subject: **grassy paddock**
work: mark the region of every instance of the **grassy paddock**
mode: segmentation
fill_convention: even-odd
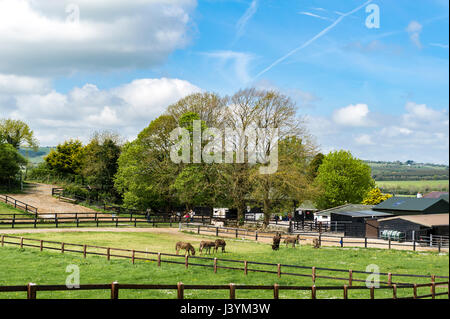
[[[116,280],[122,283],[138,283],[171,284],[181,281],[186,284],[246,284],[271,285],[275,283],[282,285],[312,285],[311,278],[284,275],[279,278],[274,274],[249,272],[246,277],[242,271],[219,269],[216,275],[211,268],[190,266],[187,270],[183,265],[164,263],[159,268],[155,262],[139,261],[132,265],[131,260],[114,258],[109,261],[104,257],[88,255],[84,260],[82,254],[68,253],[62,254],[55,251],[40,252],[35,248],[20,249],[17,245],[0,248],[0,285],[21,285],[31,282],[38,284],[64,284],[66,276],[65,269],[70,263],[80,266],[81,284],[94,283],[109,283]],[[316,250],[309,246],[303,246],[295,249],[283,247],[275,252],[271,250],[270,245],[241,240],[227,240],[227,253],[214,254],[219,258],[235,259],[252,261],[345,269],[365,270],[368,265],[375,264],[379,266],[381,272],[387,272],[407,274],[448,275],[449,269],[448,254],[393,251],[374,249],[344,248],[326,247]],[[180,240],[190,241],[197,249],[199,241],[208,237],[182,233],[116,233],[100,232],[90,233],[72,232],[68,233],[39,233],[18,235],[24,237],[66,242],[172,253],[176,242]],[[82,292],[38,292],[38,298],[109,298],[109,292],[90,291]],[[121,291],[120,298],[176,298],[176,291]],[[227,298],[229,293],[225,291],[186,291],[186,298]],[[272,291],[238,291],[237,298],[272,298]],[[310,292],[281,291],[280,298],[310,298]],[[342,298],[342,291],[319,291],[318,298]],[[344,285],[345,281],[317,278],[316,286],[331,285]],[[350,298],[368,298],[369,291],[350,291]],[[24,298],[24,293],[1,293],[0,298]],[[318,271],[318,275],[346,277],[346,273]],[[398,297],[412,295],[412,289],[399,289]],[[391,291],[380,291],[375,295],[380,298],[393,296]],[[309,270],[285,269],[281,271],[311,274]],[[274,267],[250,265],[249,268],[276,270]],[[190,258],[190,262],[211,264],[211,262]],[[405,282],[413,279],[394,277],[394,281]],[[418,278],[415,282],[420,283],[429,282],[429,278]],[[418,293],[423,294],[429,293],[429,288],[422,288]],[[354,278],[365,279],[365,274],[355,274]],[[244,265],[233,263],[228,266],[241,267]],[[365,285],[355,281],[354,285]],[[163,259],[175,259],[163,256]],[[380,280],[386,280],[384,275]],[[175,260],[184,261],[180,258]]]
[[[376,184],[381,189],[386,192],[391,192],[405,194],[415,194],[418,192],[425,193],[433,191],[449,191],[449,180],[421,180],[419,181],[377,181]]]

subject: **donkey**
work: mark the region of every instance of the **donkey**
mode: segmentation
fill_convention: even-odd
[[[300,237],[300,235],[296,235],[298,236],[289,236],[285,238],[284,242],[284,244],[285,242],[287,247],[289,243],[292,243],[292,247],[294,248],[296,243],[299,243]]]
[[[177,242],[176,245],[175,250],[176,248],[176,253],[178,256],[180,248],[185,250],[185,255],[189,255],[192,253],[193,257],[195,254],[195,248],[189,243],[181,242]]]
[[[318,248],[320,248],[320,243],[318,239],[316,238],[314,238],[313,241],[313,247],[317,249]]]
[[[273,250],[277,250],[279,249],[279,245],[281,240],[281,235],[278,231],[275,236],[273,238],[273,243],[272,248]]]
[[[215,248],[215,242],[209,241],[201,241],[199,249],[200,254],[202,254],[203,249],[205,249],[207,254],[210,254],[210,251],[212,247]]]
[[[226,242],[222,239],[216,239],[215,242],[215,252],[217,253],[219,247],[222,247],[222,253],[226,251],[225,250]]]

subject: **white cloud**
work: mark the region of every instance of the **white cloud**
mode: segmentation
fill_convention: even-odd
[[[317,139],[321,149],[325,152],[334,149],[347,149],[360,158],[375,160],[398,160],[403,161],[412,159],[418,162],[441,163],[449,164],[449,113],[448,108],[440,110],[427,105],[409,102],[404,105],[404,111],[401,115],[385,114],[377,114],[377,126],[364,126],[365,120],[370,113],[365,107],[341,108],[331,116],[307,117],[307,125],[309,130]],[[351,110],[359,110],[358,115],[351,119],[343,115],[348,113],[356,115]],[[336,125],[336,115],[341,123],[349,125]],[[362,124],[358,126],[352,125],[356,123]]]
[[[360,145],[372,145],[375,143],[372,140],[371,136],[367,134],[363,134],[355,138],[355,142]]]
[[[105,1],[78,0],[74,3],[78,6],[80,14],[79,24],[67,21],[66,6],[74,1],[68,0],[48,0],[44,1],[24,0],[0,0],[0,38],[2,42],[2,50],[0,50],[0,73],[11,74],[47,74],[51,75],[82,70],[89,71],[153,66],[163,62],[170,53],[188,43],[187,31],[190,23],[190,14],[196,5],[196,0],[151,0]]]
[[[10,100],[15,102],[7,105],[0,103],[0,112],[3,117],[19,118],[26,121],[35,132],[40,141],[41,145],[54,145],[68,138],[79,138],[85,142],[95,130],[104,129],[115,130],[124,137],[133,137],[145,127],[156,117],[162,114],[166,107],[189,94],[201,91],[198,87],[186,81],[175,79],[163,78],[159,79],[139,79],[115,88],[103,90],[92,84],[87,84],[80,88],[74,88],[65,95],[54,90],[39,94],[19,94],[9,96]]]
[[[251,77],[248,70],[249,64],[255,57],[249,53],[232,51],[228,50],[229,51],[221,51],[207,52],[202,54],[206,56],[217,59],[218,61],[217,67],[222,76],[228,78],[230,82],[235,83],[237,79],[243,85],[247,84],[251,79]],[[231,75],[229,72],[230,68],[233,72]]]
[[[333,121],[339,125],[360,127],[363,126],[371,126],[372,124],[368,117],[369,113],[369,109],[367,104],[358,104],[354,105],[350,105],[334,111],[333,116]]]
[[[401,136],[408,136],[412,134],[414,132],[413,131],[407,128],[395,126],[388,126],[390,127],[385,127],[381,129],[380,134],[385,137],[393,138]]]
[[[411,21],[406,29],[407,32],[409,33],[411,41],[419,48],[422,48],[422,45],[420,41],[420,34],[422,30],[423,27],[422,26],[419,22],[415,21]]]
[[[0,74],[0,94],[5,93],[11,94],[24,93],[35,93],[44,92],[50,90],[50,80],[46,79],[31,77],[23,76],[19,76],[11,74]]]
[[[405,108],[407,112],[401,117],[405,126],[414,127],[420,126],[424,123],[431,125],[435,125],[448,119],[448,112],[442,111],[438,111],[434,109],[429,107],[425,104],[418,104],[414,102],[407,102]]]

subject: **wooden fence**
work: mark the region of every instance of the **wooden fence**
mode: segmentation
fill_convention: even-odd
[[[184,294],[185,290],[224,290],[229,291],[229,299],[237,299],[236,290],[273,290],[273,299],[279,299],[279,293],[281,290],[310,291],[310,299],[317,299],[317,292],[321,291],[342,290],[342,295],[344,300],[349,299],[349,290],[362,290],[370,292],[370,299],[375,299],[375,291],[388,290],[392,290],[392,299],[417,299],[430,298],[434,299],[438,296],[449,296],[448,286],[450,282],[443,282],[423,284],[416,284],[401,286],[394,285],[390,286],[371,287],[363,286],[318,286],[314,285],[310,286],[292,286],[273,284],[275,285],[237,285],[232,283],[228,285],[186,285],[181,282],[175,285],[141,284],[119,284],[117,281],[110,284],[85,284],[75,288],[69,287],[65,285],[38,285],[31,283],[25,286],[0,286],[0,292],[27,292],[27,299],[37,299],[37,291],[72,291],[76,290],[80,291],[95,290],[109,290],[111,299],[119,299],[119,290],[177,290],[177,299],[184,299]],[[396,297],[399,289],[412,289],[412,296],[401,298]],[[431,293],[424,295],[418,295],[417,290],[422,287],[431,287]],[[438,293],[436,291],[436,286],[447,286],[447,291]]]
[[[162,263],[167,263],[183,265],[187,268],[191,266],[198,267],[210,268],[216,273],[221,269],[241,271],[246,275],[250,272],[275,274],[279,277],[284,276],[293,276],[311,278],[313,285],[319,279],[327,279],[347,282],[349,287],[353,286],[353,282],[366,282],[366,279],[356,278],[356,275],[362,275],[366,276],[374,273],[364,271],[304,266],[298,265],[280,264],[260,262],[198,256],[187,256],[166,253],[143,251],[131,249],[118,248],[90,245],[86,245],[43,240],[6,235],[2,235],[0,239],[1,248],[6,244],[18,246],[22,248],[26,247],[39,248],[41,252],[45,249],[59,251],[62,253],[70,252],[83,254],[84,259],[88,255],[105,256],[107,260],[113,258],[121,258],[130,259],[133,264],[138,260],[149,261],[155,261],[160,268]],[[397,285],[398,287],[406,285],[412,285],[412,283],[400,282],[395,282],[393,278],[408,278],[428,280],[432,283],[436,282],[436,279],[449,279],[450,276],[407,274],[379,273],[379,275],[385,277],[387,281],[381,281],[378,283],[390,286]],[[346,275],[341,277],[319,274],[319,271],[325,273],[340,273]],[[303,270],[303,273],[293,272],[293,270]],[[249,268],[250,264],[260,268]],[[148,254],[156,258],[147,258]],[[54,246],[44,246],[51,243]],[[8,241],[5,239],[11,239],[16,241]],[[197,262],[190,262],[191,259]],[[287,269],[289,271],[281,271]],[[203,261],[207,263],[200,263]]]
[[[0,199],[1,201],[11,205],[18,209],[24,210],[25,212],[30,213],[37,215],[39,213],[38,212],[37,208],[27,204],[12,197],[7,195],[1,195],[0,193]]]
[[[374,239],[366,237],[362,238],[356,237],[350,237],[327,235],[319,233],[297,232],[288,236],[298,235],[310,238],[312,237],[318,239],[320,245],[328,243],[343,248],[343,247],[386,248],[390,249],[395,248],[402,247],[407,250],[411,250],[416,251],[418,247],[429,248],[429,241],[425,240],[414,240],[411,242],[396,242],[390,239],[385,241],[380,239]],[[248,239],[253,239],[257,241],[261,238],[272,239],[276,232],[268,232],[238,228],[222,227],[203,225],[197,225],[185,223],[181,226],[189,231],[193,231],[199,234],[206,234],[218,236],[223,235],[232,236],[236,238],[242,237]],[[444,243],[439,241],[435,246],[440,253],[443,248],[448,248],[448,244],[444,246]],[[283,234],[282,239],[286,238]],[[306,240],[305,238],[301,238],[301,240]]]
[[[57,213],[45,214],[48,216],[44,218],[36,214],[33,215],[16,213],[12,214],[2,215],[0,213],[0,226],[5,226],[13,228],[23,227],[24,228],[38,228],[38,226],[43,226],[47,227],[52,226],[57,228],[66,226],[73,227],[103,227],[107,226],[120,227],[124,226],[127,227],[133,226],[134,227],[157,227],[162,224],[171,226],[176,222],[171,219],[151,218],[145,219],[141,217],[136,217],[132,214],[128,217],[106,216],[106,213],[90,213]]]

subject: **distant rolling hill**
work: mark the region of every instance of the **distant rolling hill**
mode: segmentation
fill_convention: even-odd
[[[395,162],[385,162],[365,161],[372,169],[372,176],[377,181],[416,181],[431,180],[440,181],[449,179],[449,166],[447,165],[417,163],[410,161],[409,163]]]
[[[26,148],[21,148],[20,147],[19,152],[33,164],[38,164],[44,161],[44,157],[48,155],[52,149],[55,149],[55,147],[39,147],[37,151],[33,151],[32,149]]]

